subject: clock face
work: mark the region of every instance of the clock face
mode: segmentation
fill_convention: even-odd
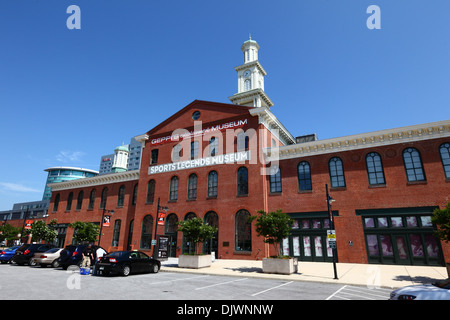
[[[251,70],[246,70],[244,73],[244,77],[249,77],[251,72],[249,71]]]

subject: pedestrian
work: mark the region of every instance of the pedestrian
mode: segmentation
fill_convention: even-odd
[[[91,244],[89,244],[85,249],[82,254],[82,262],[81,267],[84,268],[90,268],[91,264],[91,262],[93,259],[93,252]]]

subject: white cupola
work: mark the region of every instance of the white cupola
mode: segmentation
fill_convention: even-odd
[[[234,69],[238,72],[238,93],[229,98],[233,104],[257,107],[261,107],[263,106],[270,107],[274,104],[267,96],[264,91],[264,78],[267,74],[266,72],[259,62],[258,58],[258,54],[260,47],[256,41],[252,40],[250,35],[249,40],[245,41],[241,47],[244,57],[244,63]]]

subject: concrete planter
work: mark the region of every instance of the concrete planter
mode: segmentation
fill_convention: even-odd
[[[288,259],[267,258],[263,258],[262,263],[263,272],[265,273],[286,274],[291,274],[297,272],[297,259],[292,258]]]
[[[210,267],[212,262],[211,255],[180,255],[178,258],[178,267],[185,268],[190,268],[197,269],[201,268]]]

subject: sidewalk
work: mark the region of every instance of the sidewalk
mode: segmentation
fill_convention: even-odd
[[[362,264],[340,263],[336,264],[338,279],[334,279],[334,274],[333,263],[313,262],[298,262],[298,272],[290,275],[272,274],[267,274],[262,272],[262,261],[248,260],[237,260],[217,259],[212,263],[211,267],[199,269],[178,268],[178,258],[170,258],[166,261],[162,261],[161,271],[171,272],[192,273],[214,275],[249,277],[295,281],[306,281],[332,283],[347,285],[357,285],[370,287],[372,288],[377,287],[393,289],[410,285],[433,283],[438,280],[442,280],[448,278],[446,267],[424,266],[410,266],[388,265]]]

